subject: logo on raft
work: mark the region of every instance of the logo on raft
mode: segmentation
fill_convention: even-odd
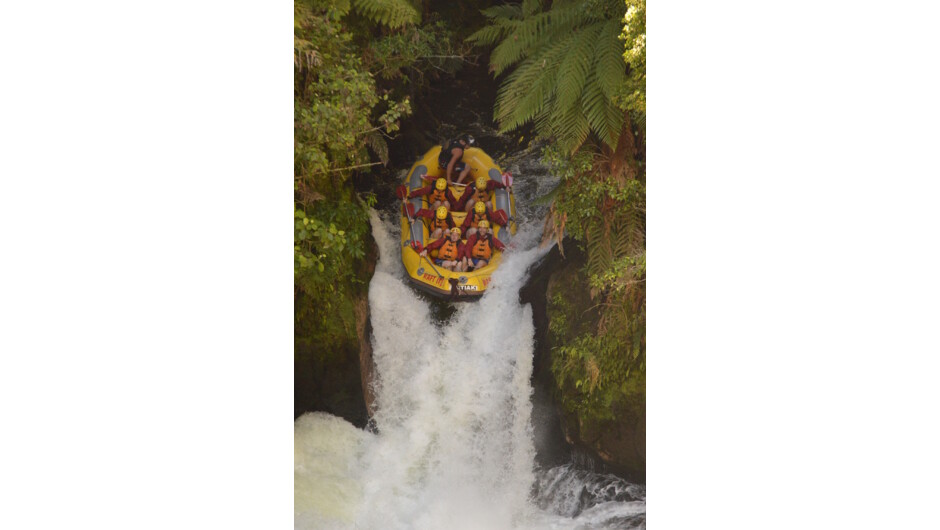
[[[476,285],[469,284],[471,285],[459,285],[458,284],[457,289],[461,290],[476,291],[478,290]]]

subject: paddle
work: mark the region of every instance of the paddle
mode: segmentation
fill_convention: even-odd
[[[405,185],[401,185],[396,188],[396,194],[400,199],[404,201],[407,199],[408,191],[406,186]]]
[[[421,256],[421,252],[424,250],[423,245],[419,242],[415,241],[413,224],[414,210],[414,204],[406,202],[405,205],[405,211],[408,218],[411,223],[411,233],[412,237],[411,242],[411,246],[420,257],[424,258],[439,277],[443,277],[443,276],[426,256]],[[407,191],[400,191],[406,187],[400,186],[396,192],[399,197],[407,197]]]
[[[509,219],[505,211],[500,209],[494,211],[492,215],[494,222],[503,226],[508,226]]]
[[[508,189],[510,195],[514,198],[512,187],[513,179],[511,172],[507,171],[502,174],[502,182]],[[505,212],[503,212],[503,218],[507,218]],[[508,223],[501,223],[505,225]]]
[[[510,187],[512,186],[513,178],[511,172],[507,171],[502,174],[502,182],[506,187]]]
[[[414,205],[406,201],[408,193],[406,186],[400,185],[396,190],[396,195],[404,202],[406,216],[408,217],[410,224],[411,241],[415,241],[414,230],[414,223],[413,219],[414,211]]]
[[[424,176],[421,178],[429,183],[431,183],[435,181],[439,178],[443,178],[444,177],[432,176]],[[467,187],[467,184],[457,183],[458,182],[453,182],[448,185],[463,187]]]
[[[427,256],[422,256],[421,253],[422,251],[426,250],[420,242],[412,241],[412,247],[419,256],[425,259],[432,268],[437,273],[438,277],[444,277],[436,268]]]
[[[410,227],[412,239],[413,242],[415,240],[414,227],[415,206],[409,202],[405,204],[405,208],[406,214],[410,222]]]
[[[442,278],[444,277],[433,264],[430,259],[426,256],[422,256],[432,268],[438,276],[438,277]]]

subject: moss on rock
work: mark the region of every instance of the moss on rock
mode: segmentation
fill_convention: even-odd
[[[645,370],[629,362],[629,345],[613,341],[597,331],[602,312],[590,295],[590,287],[583,271],[584,254],[573,253],[562,267],[552,273],[547,286],[548,345],[555,388],[560,410],[562,428],[569,442],[590,450],[609,466],[633,480],[645,481]]]
[[[295,388],[294,411],[295,419],[305,412],[322,411],[339,416],[360,427],[364,427],[369,419],[372,395],[362,391],[369,388],[367,382],[372,370],[371,346],[368,335],[369,306],[368,301],[368,286],[375,268],[378,251],[370,232],[365,234],[366,256],[352,264],[356,273],[339,292],[344,294],[335,298],[330,317],[333,325],[323,327],[321,311],[312,299],[299,292],[295,297],[295,330],[294,339],[295,353],[294,384]]]

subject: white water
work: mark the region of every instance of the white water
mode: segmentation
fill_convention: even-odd
[[[435,324],[429,303],[409,286],[400,261],[396,220],[383,220],[373,211],[371,226],[381,254],[369,291],[375,363],[378,375],[374,421],[379,434],[357,429],[341,419],[322,413],[304,415],[295,422],[295,527],[305,529],[488,530],[624,528],[645,527],[645,488],[631,485],[615,477],[598,475],[566,466],[537,472],[531,423],[531,384],[534,332],[531,308],[518,303],[518,291],[525,282],[527,268],[547,251],[535,248],[541,224],[524,222],[481,301],[461,304],[447,324]]]

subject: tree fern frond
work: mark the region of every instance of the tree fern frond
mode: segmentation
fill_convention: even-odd
[[[614,98],[625,91],[627,66],[622,57],[623,49],[620,33],[624,9],[623,0],[553,0],[547,10],[545,0],[523,0],[522,4],[496,6],[484,11],[491,19],[490,25],[469,37],[475,45],[497,44],[490,54],[490,66],[496,77],[513,68],[501,85],[494,108],[494,117],[503,133],[532,121],[540,135],[551,134],[565,151],[574,153],[593,131],[602,142],[614,149],[626,118],[624,113],[613,104]]]
[[[521,7],[522,14],[525,16],[530,16],[535,14],[541,11],[543,6],[543,0],[523,0]]]
[[[382,135],[379,131],[371,131],[365,138],[367,144],[372,151],[376,154],[383,165],[387,165],[389,160],[389,152],[387,143]]]
[[[506,19],[521,19],[524,13],[524,10],[520,4],[501,4],[480,11],[485,17],[492,19],[497,19],[501,18]]]
[[[491,67],[496,76],[501,74],[508,68],[525,58],[526,54],[532,50],[525,39],[520,39],[520,31],[517,24],[493,50],[490,57]]]
[[[572,34],[578,36],[572,41],[566,57],[560,66],[557,78],[557,104],[562,112],[577,102],[587,80],[594,61],[594,47],[597,36],[601,28],[597,23],[577,31]]]
[[[619,38],[622,23],[614,19],[603,24],[597,43],[597,57],[595,75],[602,92],[607,98],[612,99],[623,87],[627,82],[627,69],[623,59],[623,45]]]
[[[570,39],[566,38],[545,49],[541,50],[536,56],[522,63],[505,79],[497,93],[497,99],[495,107],[494,118],[498,121],[508,120],[515,109],[519,104],[520,100],[530,93],[532,87],[542,78],[548,76],[554,76],[554,70],[562,58],[566,46]]]
[[[511,30],[511,28],[500,24],[495,24],[486,26],[467,37],[466,41],[474,45],[481,46],[490,46],[498,42],[506,36]]]
[[[591,128],[606,145],[615,150],[624,119],[624,113],[611,99],[604,95],[596,81],[592,79],[587,85],[582,100],[584,107],[584,113],[591,126]]]
[[[586,238],[587,258],[586,268],[589,276],[601,276],[611,268],[613,264],[613,259],[611,243],[611,239],[609,236],[609,226],[596,219],[586,227],[585,234]]]
[[[573,105],[563,114],[559,116],[553,114],[549,119],[553,133],[557,140],[559,147],[564,151],[570,153],[575,151],[586,139],[590,131],[590,124],[582,109],[582,105]]]
[[[504,70],[530,55],[543,45],[557,40],[576,27],[592,20],[592,15],[577,7],[573,6],[566,9],[555,9],[529,17],[521,21],[512,21],[512,30],[506,37],[493,51],[490,60],[496,76],[500,75]]]
[[[421,19],[420,13],[407,0],[353,0],[353,5],[356,10],[371,20],[378,22],[392,28],[397,28],[409,23],[418,23]]]
[[[497,107],[495,117],[499,123],[501,131],[509,131],[534,118],[544,107],[555,89],[556,81],[556,72],[572,42],[578,35],[569,34],[520,66],[508,79],[497,95]]]

